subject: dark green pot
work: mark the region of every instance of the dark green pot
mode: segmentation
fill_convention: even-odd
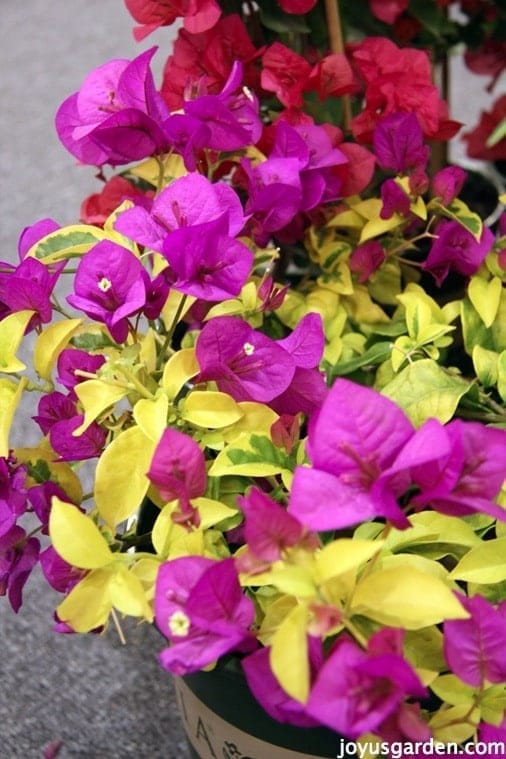
[[[346,753],[347,741],[337,734],[325,728],[302,728],[280,723],[270,717],[261,707],[250,692],[237,660],[230,660],[210,672],[201,672],[175,679],[177,697],[182,723],[185,730],[192,759],[307,759],[356,756],[350,741],[351,752]]]

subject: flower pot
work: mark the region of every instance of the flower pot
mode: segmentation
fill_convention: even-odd
[[[336,733],[325,728],[303,728],[280,723],[270,717],[255,700],[240,669],[228,663],[224,666],[220,664],[212,672],[200,672],[175,679],[176,695],[182,723],[187,737],[191,759],[302,759],[355,756],[352,750],[353,742],[349,744],[350,752],[346,753],[348,742]]]

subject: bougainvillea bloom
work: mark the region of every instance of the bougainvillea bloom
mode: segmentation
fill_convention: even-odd
[[[393,24],[404,11],[408,8],[409,0],[369,0],[370,10],[375,17],[388,24]]]
[[[231,14],[220,19],[217,24],[205,32],[190,35],[185,29],[180,29],[171,54],[165,64],[161,92],[172,112],[181,109],[186,101],[192,99],[196,93],[204,91],[208,94],[216,94],[222,90],[236,60],[243,64],[244,83],[248,88],[258,91],[260,77],[254,62],[260,53],[252,42],[244,23],[239,15]]]
[[[16,525],[5,534],[0,537],[0,596],[7,596],[13,610],[17,613],[22,604],[22,594],[23,588],[30,574],[37,562],[40,549],[40,541],[34,537],[28,537],[24,529]]]
[[[232,558],[219,561],[195,556],[178,558],[163,564],[158,572],[155,590],[155,619],[160,631],[170,640],[171,646],[160,653],[160,664],[174,674],[181,675],[196,671],[212,663],[224,654],[232,650],[242,652],[250,651],[256,647],[256,641],[249,629],[254,620],[255,612],[253,602],[243,594]]]
[[[451,220],[444,220],[439,223],[436,229],[437,238],[433,243],[427,258],[421,267],[430,272],[439,286],[440,286],[451,269],[467,277],[473,275],[477,270],[494,243],[494,234],[485,226],[479,243],[473,235],[458,222]]]
[[[412,667],[397,653],[364,651],[349,635],[340,635],[330,655],[323,665],[312,688],[306,708],[307,713],[339,734],[355,739],[365,732],[375,732],[384,720],[396,711],[407,695],[426,697],[427,692]]]
[[[102,227],[109,216],[123,201],[129,200],[141,205],[146,206],[150,206],[150,199],[155,194],[151,190],[144,192],[138,188],[131,182],[120,176],[114,176],[106,183],[100,193],[94,193],[89,196],[82,202],[80,210],[80,218],[84,223],[91,224]]]
[[[467,144],[467,153],[472,158],[487,161],[497,161],[506,160],[506,138],[503,136],[496,144],[492,145],[487,144],[487,142],[504,117],[506,109],[506,95],[501,95],[493,104],[490,110],[481,112],[479,124],[472,130],[463,134],[463,139]]]
[[[40,553],[39,559],[41,568],[45,578],[51,587],[61,593],[68,593],[79,581],[84,576],[85,571],[72,566],[59,556],[52,546],[48,546],[45,550]]]
[[[177,499],[186,501],[203,495],[206,489],[207,477],[204,454],[196,442],[190,436],[171,428],[167,428],[163,433],[161,438],[156,447],[147,476],[157,489],[164,500],[169,501]]]
[[[167,236],[174,230],[213,221],[225,215],[228,223],[226,233],[232,237],[238,234],[245,222],[243,209],[235,191],[223,182],[212,183],[206,178],[198,174],[189,174],[171,182],[154,201],[150,212],[139,206],[127,210],[118,217],[115,227],[118,231],[139,243],[161,253]]]
[[[434,196],[440,198],[443,205],[449,205],[459,194],[467,177],[467,172],[459,166],[448,166],[437,172],[432,179],[432,191]]]
[[[301,14],[308,13],[316,4],[317,0],[278,0],[280,6],[286,13],[295,14]]]
[[[381,193],[382,207],[380,213],[381,219],[390,219],[394,213],[406,216],[410,213],[410,198],[400,185],[393,179],[386,179],[381,186]]]
[[[51,302],[51,296],[65,262],[49,267],[33,257],[26,257],[16,268],[7,263],[0,263],[0,314],[5,315],[26,309],[36,312],[30,320],[27,330],[29,331],[41,325],[51,321],[53,310]]]
[[[172,286],[179,291],[207,301],[217,301],[237,296],[250,273],[253,262],[253,255],[247,246],[227,234],[228,226],[227,214],[225,214],[215,220],[174,230],[166,240],[163,249],[163,254],[170,265],[169,275]]]
[[[220,6],[213,0],[125,0],[125,4],[133,18],[142,25],[134,28],[134,36],[137,41],[141,41],[148,35],[160,27],[171,25],[178,18],[183,18],[184,27],[191,33],[197,33],[202,32],[214,26],[221,14]]]
[[[126,339],[129,327],[128,318],[142,309],[146,302],[146,295],[149,284],[149,276],[139,260],[131,251],[108,240],[103,240],[90,249],[80,260],[74,282],[74,293],[66,298],[74,308],[81,310],[91,318],[103,323],[107,326],[114,340],[121,343]]]
[[[350,270],[358,275],[358,281],[362,283],[366,282],[370,277],[382,264],[386,258],[386,253],[378,240],[372,240],[355,247],[349,259],[349,264]]]
[[[322,58],[313,68],[305,84],[306,91],[315,91],[322,102],[329,97],[340,97],[345,94],[353,93],[357,90],[357,86],[353,71],[346,57],[343,53],[333,53]]]
[[[506,679],[506,654],[504,643],[506,632],[506,607],[496,608],[488,601],[479,595],[468,598],[459,594],[458,599],[470,615],[469,619],[446,621],[444,625],[444,655],[451,669],[465,683],[478,688],[486,686],[486,681],[493,683],[503,683]]]
[[[274,42],[265,52],[262,57],[262,65],[261,84],[262,88],[270,92],[274,92],[282,104],[287,107],[301,107],[303,103],[303,92],[312,70],[310,64],[302,57],[289,48],[279,42]]]
[[[60,461],[79,461],[99,457],[103,451],[107,437],[107,431],[96,422],[91,422],[80,435],[75,435],[76,430],[82,426],[84,419],[84,414],[78,414],[71,418],[59,421],[50,428],[49,439],[51,446],[58,455]]]
[[[78,371],[84,372],[94,375],[106,361],[104,355],[93,355],[85,351],[73,348],[65,348],[59,355],[57,361],[57,378],[58,382],[70,391],[78,384],[87,378],[75,373]]]
[[[422,169],[426,166],[429,155],[429,147],[424,144],[424,136],[416,115],[412,113],[395,112],[381,119],[377,124],[374,130],[373,141],[373,147],[377,162],[384,169],[400,174],[404,174],[414,169]]]
[[[56,221],[51,218],[44,218],[29,226],[24,228],[18,240],[18,252],[20,260],[24,258],[32,246],[45,236],[59,229],[60,225]]]
[[[60,139],[69,152],[85,164],[100,165],[107,163],[118,165],[141,159],[169,148],[161,126],[169,115],[168,108],[156,89],[150,67],[150,62],[157,48],[151,48],[133,60],[117,59],[110,61],[91,72],[84,81],[80,91],[72,95],[63,102],[56,115],[56,128]]]

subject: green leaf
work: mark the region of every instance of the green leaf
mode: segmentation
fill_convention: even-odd
[[[74,225],[59,229],[47,235],[33,245],[26,255],[42,259],[45,264],[82,255],[98,242],[107,238],[107,234],[101,228],[90,225]]]
[[[494,351],[486,349],[479,345],[475,345],[472,352],[472,358],[477,377],[485,388],[495,386],[498,380],[498,364],[499,354]],[[504,379],[506,380],[506,370],[505,372]],[[506,351],[503,352],[506,358]],[[506,362],[504,367],[505,371],[506,369]]]
[[[331,374],[332,378],[349,374],[361,368],[370,366],[373,367],[381,363],[390,356],[391,350],[391,343],[386,341],[381,341],[373,345],[369,348],[361,355],[343,362],[338,362],[332,367]]]
[[[457,580],[462,580],[475,583],[484,584],[500,582],[506,580],[506,538],[498,538],[492,540],[484,541],[469,551],[458,564],[451,573],[450,577]]]
[[[480,241],[483,229],[483,224],[482,220],[478,214],[471,211],[467,205],[462,200],[455,198],[450,205],[445,206],[436,201],[431,204],[443,215],[459,223],[469,231],[474,236],[477,241]]]
[[[429,418],[434,417],[444,423],[451,419],[461,398],[468,392],[470,385],[460,377],[452,375],[430,359],[422,359],[408,365],[395,377],[382,388],[381,393],[395,401],[404,410],[415,426],[419,426]]]
[[[497,361],[497,388],[502,400],[506,403],[506,349],[499,354]]]
[[[261,1],[259,4],[259,9],[261,24],[272,31],[278,34],[292,33],[296,32],[306,34],[311,31],[306,22],[303,15],[285,13],[278,7],[271,3],[266,3]]]
[[[502,291],[502,281],[497,277],[487,280],[480,276],[472,276],[468,286],[468,295],[470,300],[486,327],[490,327],[493,323],[496,317],[500,303]]]
[[[263,477],[279,474],[284,470],[292,470],[295,463],[293,456],[288,456],[283,450],[276,448],[269,438],[254,434],[241,433],[232,443],[219,453],[210,470],[208,475],[217,477],[230,474],[246,476]]]
[[[395,566],[377,570],[365,576],[357,585],[351,599],[350,609],[353,614],[363,615],[383,624],[413,630],[439,623],[446,619],[463,619],[469,616],[458,601],[449,586],[440,578],[408,565],[403,567]]]
[[[62,501],[58,497],[53,497],[49,522],[49,533],[56,552],[66,561],[73,566],[84,569],[91,569],[103,567],[112,561],[113,555],[104,537],[95,523],[76,506]]]

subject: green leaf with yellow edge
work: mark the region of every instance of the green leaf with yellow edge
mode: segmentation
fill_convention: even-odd
[[[402,408],[416,427],[421,426],[427,419],[434,417],[443,423],[451,419],[461,398],[469,391],[470,384],[459,377],[451,374],[430,359],[421,359],[408,365],[381,389],[382,394],[390,398]]]
[[[112,407],[119,401],[128,395],[128,389],[112,384],[110,384],[100,379],[89,379],[75,385],[75,392],[84,410],[84,418],[82,424],[72,432],[73,436],[76,437],[83,434],[90,424],[96,420],[103,412]]]
[[[187,382],[200,372],[200,368],[197,361],[194,348],[184,348],[173,354],[165,364],[161,384],[170,402],[174,400]]]
[[[435,679],[431,684],[432,691],[443,701],[451,705],[466,704],[472,703],[477,692],[476,688],[468,685],[462,681],[454,674],[444,674]]]
[[[476,275],[470,278],[467,291],[469,299],[485,325],[489,327],[493,324],[499,308],[502,291],[502,284],[501,279],[497,277],[487,280],[480,276]]]
[[[35,369],[42,379],[50,380],[53,367],[61,352],[82,323],[82,319],[69,319],[63,321],[57,322],[45,328],[38,336],[35,343],[33,359]]]
[[[22,378],[19,382],[15,382],[9,379],[4,378],[0,378],[0,457],[8,457],[10,448],[9,441],[10,432],[15,412],[27,383],[26,378]]]
[[[149,487],[149,481],[146,475],[149,468],[156,444],[137,425],[123,431],[106,447],[97,464],[94,495],[99,513],[111,528],[132,516],[137,510]]]
[[[53,496],[49,522],[49,532],[53,546],[58,554],[71,565],[83,569],[92,569],[104,567],[112,561],[113,555],[104,537],[95,523],[90,517],[82,513],[78,507],[72,504],[62,501],[57,497]]]
[[[414,630],[439,623],[446,619],[463,619],[469,616],[446,583],[438,577],[428,574],[408,565],[400,565],[377,570],[367,575],[359,581],[351,598],[350,613],[363,615],[383,624]]]
[[[404,217],[399,214],[395,213],[388,219],[383,219],[380,217],[379,212],[377,217],[366,222],[362,230],[359,241],[360,244],[364,243],[401,226],[405,221]],[[381,210],[382,202],[378,201],[380,205],[379,210]]]
[[[477,377],[484,387],[494,387],[498,381],[498,376],[499,368],[498,363],[499,355],[497,352],[484,348],[479,345],[475,345],[472,352],[472,358]],[[503,378],[506,380],[506,370]],[[505,363],[505,371],[506,369],[506,361]],[[506,350],[504,354],[506,357]]]
[[[153,612],[151,607],[146,598],[145,592],[140,579],[123,564],[118,563],[115,567],[115,571],[111,574],[108,585],[110,600],[113,607],[123,614],[135,617],[140,617],[149,622],[153,622]]]
[[[413,338],[403,335],[396,339],[391,348],[391,364],[394,372],[398,372],[401,368],[412,356],[417,350],[417,343]]]
[[[454,579],[481,584],[497,583],[506,579],[506,537],[502,537],[482,542],[467,553],[450,573],[450,577]]]
[[[158,443],[167,425],[168,406],[169,406],[167,395],[161,394],[153,400],[149,399],[140,399],[135,405],[133,409],[133,415],[135,421],[146,437],[155,443]]]
[[[35,312],[31,310],[24,310],[12,313],[5,317],[0,322],[0,372],[5,373],[14,373],[23,371],[27,366],[15,356],[24,336],[27,325]]]
[[[480,241],[483,229],[483,221],[477,213],[471,211],[464,201],[459,198],[455,198],[447,207],[441,207],[440,210],[442,214],[458,222],[468,230],[474,236],[477,241]]]
[[[357,569],[382,549],[383,540],[366,540],[342,538],[330,542],[315,555],[315,578],[317,583],[323,583],[336,576],[347,572],[352,569]]]
[[[226,475],[238,475],[256,477],[265,477],[279,474],[284,470],[292,468],[292,461],[284,451],[275,447],[271,440],[267,437],[259,435],[242,433],[228,446],[218,454],[209,471],[210,476],[218,477]]]
[[[76,585],[59,605],[56,610],[60,620],[67,623],[75,632],[84,633],[106,625],[112,608],[108,584],[114,567],[95,569],[88,574]]]
[[[310,673],[307,636],[308,616],[308,611],[305,605],[299,604],[284,619],[273,636],[269,656],[269,660],[272,671],[283,689],[293,698],[301,703],[306,703],[309,695],[310,681]]]
[[[29,249],[27,256],[32,256],[42,260],[46,264],[82,255],[98,242],[108,238],[108,233],[96,226],[83,224],[78,224],[64,227],[54,231],[39,240]]]
[[[186,421],[198,427],[213,429],[219,429],[230,426],[241,419],[242,413],[238,403],[229,395],[224,392],[192,390],[184,399],[181,405],[181,415]]]
[[[476,731],[476,726],[480,721],[480,708],[471,709],[469,704],[466,703],[439,710],[436,714],[431,717],[429,724],[434,740],[445,744],[452,743],[462,743],[468,740],[474,736]]]

